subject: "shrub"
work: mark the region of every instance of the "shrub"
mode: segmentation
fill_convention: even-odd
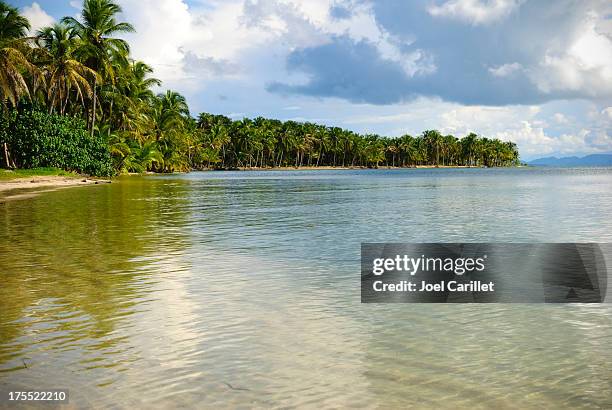
[[[92,175],[107,176],[112,174],[113,170],[107,141],[99,136],[92,137],[87,130],[83,120],[73,117],[50,114],[34,109],[13,110],[0,116],[0,143],[7,142],[11,156],[18,168],[58,167],[65,170],[76,171]]]

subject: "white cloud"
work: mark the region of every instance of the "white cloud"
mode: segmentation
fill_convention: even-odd
[[[439,5],[431,6],[427,11],[433,16],[450,18],[476,25],[481,24],[490,24],[505,17],[519,7],[523,0],[493,0],[489,1],[473,0],[451,0]]]
[[[22,15],[28,19],[31,26],[30,31],[30,35],[34,35],[40,28],[46,27],[54,23],[55,19],[44,11],[38,3],[34,2],[31,6],[24,7],[21,11]]]
[[[241,70],[239,65],[245,50],[260,46],[273,37],[273,33],[266,32],[260,28],[248,27],[242,22],[243,6],[241,1],[231,1],[216,3],[206,8],[190,8],[184,0],[120,0],[125,19],[134,25],[137,33],[126,36],[132,47],[132,52],[135,58],[145,61],[155,67],[155,75],[163,81],[167,87],[201,88],[211,79],[230,75],[236,77]],[[220,65],[224,65],[229,69],[225,70]]]
[[[457,106],[441,114],[441,121],[440,128],[446,133],[454,133],[458,135],[464,135],[470,132],[475,132],[490,136],[495,136],[502,130],[512,127],[516,127],[516,124],[520,124],[526,120],[534,121],[540,110],[540,106],[508,106],[500,107],[478,106]]]
[[[576,133],[568,133],[555,137],[548,135],[543,128],[535,126],[529,121],[522,121],[519,127],[498,133],[496,137],[506,140],[510,140],[516,142],[523,157],[532,158],[538,156],[549,155],[553,154],[558,155],[571,155],[577,153],[592,153],[605,151],[605,149],[598,149],[589,142],[588,138],[591,134],[590,130],[584,129],[580,130]]]
[[[557,91],[578,91],[595,98],[608,96],[612,95],[612,39],[604,34],[599,33],[597,29],[598,16],[592,12],[582,26],[575,29],[576,35],[569,47],[551,48],[546,52],[539,64],[528,69],[529,76],[536,86],[545,93],[549,93]]]
[[[119,2],[123,9],[125,19],[135,26],[136,34],[126,35],[130,43],[133,56],[137,59],[143,60],[154,67],[156,76],[165,81],[181,78],[184,74],[182,64],[183,55],[179,49],[190,35],[191,19],[187,5],[181,0],[161,0],[157,1],[143,0],[123,0]]]
[[[506,64],[496,67],[491,67],[488,69],[491,74],[496,77],[507,77],[518,71],[522,69],[522,65],[516,62],[510,64]]]
[[[564,114],[560,113],[555,113],[553,117],[557,124],[568,124],[569,122],[569,120]]]
[[[366,4],[356,4],[351,8],[351,17],[340,20],[334,19],[329,11],[335,0],[315,0],[307,2],[295,0],[266,0],[252,1],[235,0],[208,3],[206,7],[189,6],[185,0],[119,0],[124,12],[124,18],[135,26],[137,32],[126,36],[132,46],[132,52],[135,57],[152,65],[155,69],[155,75],[168,86],[185,86],[201,88],[212,79],[230,75],[239,80],[246,81],[250,78],[263,84],[278,79],[279,75],[300,80],[302,76],[284,71],[284,60],[291,51],[299,48],[319,46],[330,41],[333,36],[345,35],[356,41],[366,40],[374,44],[384,58],[399,63],[408,75],[436,70],[431,58],[424,50],[401,51],[395,39],[379,27],[370,6]],[[222,62],[233,70],[203,70],[211,64],[187,64],[195,61]],[[269,78],[254,78],[262,75]]]
[[[601,114],[605,116],[610,120],[612,120],[612,107],[607,107],[601,111]]]

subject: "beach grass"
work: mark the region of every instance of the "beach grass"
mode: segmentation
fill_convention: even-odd
[[[71,171],[66,171],[58,168],[50,167],[45,168],[21,169],[12,170],[0,169],[0,181],[5,181],[23,178],[35,177],[40,176],[51,176],[74,177],[80,176],[76,173]]]

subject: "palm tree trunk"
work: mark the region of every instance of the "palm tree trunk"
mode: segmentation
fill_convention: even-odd
[[[69,95],[67,95],[65,101],[62,103],[61,114],[64,115],[66,110],[69,99]]]
[[[97,99],[97,88],[96,84],[94,84],[94,88],[93,105],[92,121],[91,130],[91,135],[93,138],[94,134],[94,131],[96,119]]]
[[[11,168],[10,159],[9,161],[8,147],[6,142],[4,142],[4,152],[5,160],[7,168]]]

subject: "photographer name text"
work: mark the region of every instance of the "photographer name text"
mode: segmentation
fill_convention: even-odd
[[[425,281],[416,282],[408,281],[401,281],[393,283],[388,283],[381,281],[375,281],[373,284],[374,291],[379,292],[466,292],[494,292],[495,283],[491,282],[474,281],[464,282],[458,282],[454,280],[443,281],[432,283]]]

